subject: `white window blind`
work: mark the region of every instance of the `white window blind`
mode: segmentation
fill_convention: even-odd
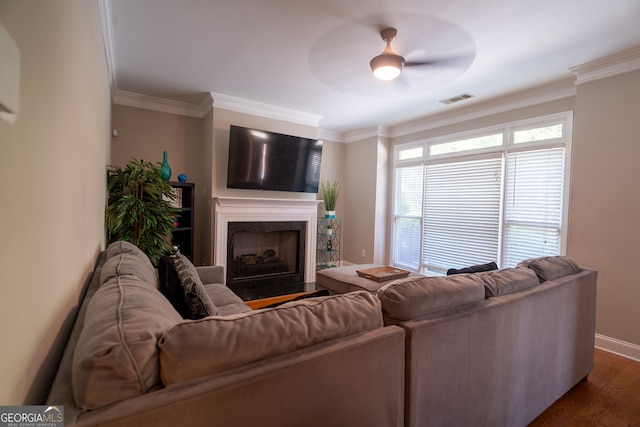
[[[556,255],[560,253],[563,198],[563,185],[565,149],[560,147],[523,152],[509,153],[507,157],[506,189],[505,195],[504,248],[503,267],[512,267],[524,259],[548,255]]]
[[[421,164],[416,165],[399,167],[395,169],[394,230],[393,260],[396,265],[403,266],[417,271],[420,266],[420,250],[422,215],[423,175],[424,168]]]
[[[431,163],[426,166],[426,182],[424,202],[424,236],[422,248],[423,269],[444,273],[450,268],[461,268],[476,264],[498,261],[501,179],[501,155],[496,157],[473,160],[453,161],[445,163]]]

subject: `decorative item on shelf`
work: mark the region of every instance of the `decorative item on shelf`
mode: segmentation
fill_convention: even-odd
[[[161,174],[162,178],[166,181],[170,181],[169,180],[171,176],[171,170],[170,166],[168,162],[168,156],[167,151],[163,151],[163,161],[161,167]]]
[[[161,177],[161,163],[153,163],[133,159],[125,167],[115,166],[109,166],[107,177],[108,202],[105,212],[105,224],[107,231],[108,243],[120,240],[131,242],[140,248],[149,258],[156,266],[160,258],[172,250],[171,237],[174,224],[174,217],[180,211],[172,206],[174,196],[173,189],[170,183]]]
[[[182,192],[182,188],[173,188],[172,195],[173,193],[173,197],[167,197],[163,195],[163,199],[165,200],[169,200],[174,208],[178,208],[179,209],[183,207]]]
[[[178,175],[178,181],[182,183],[186,182],[187,178],[187,176],[183,173],[182,173]]]
[[[335,218],[335,211],[337,200],[340,194],[339,181],[332,182],[327,181],[322,183],[321,182],[321,186],[323,194],[323,199],[325,207],[325,218]]]
[[[317,219],[317,233],[316,256],[316,268],[317,270],[333,267],[340,265],[341,225],[341,218],[329,218],[321,217]]]

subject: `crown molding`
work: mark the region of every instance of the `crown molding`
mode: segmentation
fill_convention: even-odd
[[[113,103],[115,104],[174,114],[198,118],[203,118],[211,108],[211,103],[210,99],[206,99],[199,105],[191,104],[178,101],[155,97],[129,92],[117,90],[113,96]]]
[[[615,76],[640,69],[640,46],[628,50],[580,65],[569,68],[576,76],[576,85]]]
[[[410,122],[393,126],[390,131],[390,137],[398,137],[418,133],[424,131],[476,119],[517,109],[571,97],[576,95],[576,89],[574,84],[567,82],[566,87],[557,88],[544,93],[535,94],[518,99],[506,100],[495,100],[474,104],[474,106],[464,107],[470,111],[464,112],[456,110],[441,116],[429,116]]]
[[[208,93],[200,104],[199,106],[202,116],[200,117],[204,117],[209,111],[213,109],[213,100],[210,93]]]
[[[290,109],[270,105],[258,102],[230,96],[222,94],[211,92],[211,96],[213,99],[213,107],[257,116],[267,118],[295,123],[314,127],[318,127],[322,116],[308,113],[301,112]]]
[[[365,128],[352,131],[346,132],[344,136],[344,142],[348,143],[353,142],[360,141],[369,138],[376,138],[383,137],[388,138],[392,137],[390,132],[390,128],[381,125],[368,128]]]
[[[326,140],[343,143],[345,142],[344,135],[342,132],[335,131],[327,129],[323,129],[321,128],[319,129],[318,130],[318,139],[325,140]]]
[[[111,0],[98,0],[98,4],[103,36],[103,40],[108,73],[110,82],[111,95],[114,95],[117,87],[115,70],[116,70],[115,58],[112,33],[112,21]]]

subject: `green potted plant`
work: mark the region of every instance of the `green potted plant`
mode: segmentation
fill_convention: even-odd
[[[327,181],[320,184],[323,194],[323,199],[326,213],[325,214],[325,218],[335,218],[335,211],[337,200],[339,196],[340,192],[339,181],[335,181],[331,182]]]
[[[161,163],[153,163],[133,159],[125,167],[115,166],[109,166],[107,174],[108,203],[105,212],[105,224],[107,231],[107,239],[109,243],[119,240],[131,242],[140,248],[149,258],[155,266],[166,253],[172,252],[171,237],[175,217],[180,211],[173,207],[171,202],[174,198],[173,189],[170,183],[161,177]]]

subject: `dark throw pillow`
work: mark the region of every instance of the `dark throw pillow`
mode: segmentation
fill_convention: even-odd
[[[163,258],[159,264],[159,289],[182,316],[183,318],[195,320],[218,314],[217,308],[213,303],[207,294],[195,267],[185,256],[178,252],[170,257]]]
[[[489,263],[476,265],[469,267],[458,269],[450,269],[447,271],[447,275],[461,274],[466,273],[475,273],[495,270],[499,269],[495,262],[491,262]]]
[[[184,290],[183,289],[174,266],[175,256],[173,256],[161,258],[158,265],[158,287],[161,292],[184,319],[191,319],[191,311],[185,300]]]
[[[191,319],[195,320],[203,318],[208,316],[217,315],[217,309],[207,294],[204,287],[199,278],[197,271],[188,258],[178,252],[175,256],[174,263],[175,269],[183,289],[185,301],[191,312]]]

